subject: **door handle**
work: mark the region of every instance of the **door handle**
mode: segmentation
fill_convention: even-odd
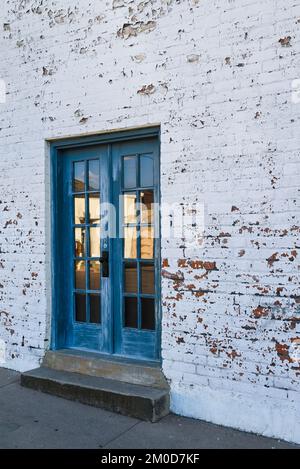
[[[103,251],[102,255],[99,259],[99,260],[102,265],[102,276],[105,277],[109,277],[109,252],[107,251]]]

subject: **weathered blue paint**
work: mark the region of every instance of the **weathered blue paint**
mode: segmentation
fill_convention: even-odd
[[[155,331],[126,328],[122,327],[124,321],[123,293],[122,288],[118,288],[118,285],[124,285],[122,262],[115,262],[115,279],[114,288],[117,293],[114,297],[115,337],[115,352],[120,355],[135,356],[139,358],[148,358],[153,360],[159,358],[160,342],[160,304],[159,300],[160,264],[160,237],[155,238],[154,255],[154,260],[156,276],[155,309],[156,329]],[[152,154],[154,162],[154,185],[150,188],[154,190],[154,202],[159,202],[159,148],[157,139],[149,139],[139,140],[141,141],[117,143],[112,146],[112,158],[113,170],[112,174],[113,184],[113,200],[116,202],[122,191],[124,183],[123,179],[122,162],[124,156],[131,156],[145,154]],[[121,260],[123,256],[123,239],[117,238],[113,241],[115,247],[114,252],[116,253],[117,259]],[[137,192],[142,189],[138,183],[136,188],[129,192]],[[140,177],[138,165],[136,167],[137,172],[136,177],[138,182]],[[139,325],[141,320],[140,317],[140,307],[139,305]],[[142,257],[137,253],[137,261]],[[138,304],[140,305],[140,295],[138,296]],[[143,297],[148,297],[144,293]]]
[[[73,347],[92,350],[116,357],[118,356],[155,361],[160,360],[161,338],[160,270],[160,238],[155,239],[156,293],[155,298],[156,332],[132,329],[124,331],[122,324],[122,273],[121,264],[123,239],[101,240],[101,248],[106,247],[103,243],[107,242],[109,253],[109,265],[110,275],[108,279],[102,279],[102,325],[76,323],[67,292],[73,291],[74,275],[65,275],[66,269],[73,272],[73,236],[70,229],[64,237],[64,245],[61,240],[63,228],[72,223],[72,207],[66,196],[71,190],[71,161],[78,161],[96,157],[99,153],[99,144],[102,148],[101,159],[101,191],[102,199],[116,203],[122,188],[122,156],[127,150],[132,154],[153,153],[155,165],[155,202],[160,201],[159,184],[159,128],[150,127],[136,131],[120,132],[53,142],[51,144],[51,182],[52,202],[52,333],[51,349]]]

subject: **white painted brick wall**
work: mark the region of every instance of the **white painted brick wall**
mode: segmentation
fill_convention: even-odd
[[[0,336],[6,345],[6,366],[20,370],[37,367],[49,343],[50,318],[49,243],[49,154],[45,139],[161,123],[161,169],[162,199],[166,202],[199,202],[205,205],[205,247],[185,247],[185,240],[162,240],[163,269],[167,272],[162,282],[163,324],[163,369],[171,384],[173,410],[178,413],[300,443],[300,363],[292,359],[292,351],[300,332],[299,252],[300,103],[292,102],[292,82],[300,77],[300,0],[147,0],[141,3],[135,0],[3,0],[0,14],[0,78],[6,81],[6,104],[0,104]],[[145,85],[154,85],[154,93],[147,95],[137,93]],[[165,278],[178,272],[185,277],[182,282]]]

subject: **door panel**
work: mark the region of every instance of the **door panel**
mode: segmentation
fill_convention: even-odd
[[[103,231],[100,217],[102,204],[109,199],[107,179],[108,169],[108,149],[107,145],[76,149],[64,151],[62,155],[62,182],[63,186],[62,197],[62,229],[60,235],[63,277],[66,285],[62,285],[66,319],[65,323],[64,346],[85,348],[103,352],[110,351],[111,343],[108,339],[110,322],[110,290],[109,279],[103,276],[103,268],[100,262],[101,256],[104,251],[109,249],[109,240],[101,235]]]
[[[120,236],[115,241],[117,257],[114,290],[118,292],[115,301],[115,326],[114,330],[115,344],[115,352],[119,354],[154,360],[159,358],[159,339],[160,321],[159,298],[159,270],[160,258],[159,235],[159,220],[158,211],[154,208],[159,202],[159,171],[158,144],[155,138],[143,141],[138,141],[116,144],[112,148],[114,199],[121,198],[118,225]]]

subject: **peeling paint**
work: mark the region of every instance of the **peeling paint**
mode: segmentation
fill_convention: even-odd
[[[153,31],[156,27],[156,22],[154,21],[149,21],[145,23],[143,22],[137,22],[132,24],[128,23],[126,23],[118,30],[117,35],[119,37],[125,39],[127,39],[131,37],[136,37],[138,34],[143,33],[148,33]]]
[[[155,93],[156,89],[154,85],[152,84],[148,84],[150,85],[143,85],[137,92],[138,94],[143,95],[150,95],[154,93]]]
[[[278,42],[280,43],[282,47],[290,47],[291,45],[291,36],[286,36],[282,38],[280,38]]]
[[[289,355],[289,346],[286,344],[276,343],[275,346],[276,351],[281,361],[286,361],[290,362],[292,361]]]

